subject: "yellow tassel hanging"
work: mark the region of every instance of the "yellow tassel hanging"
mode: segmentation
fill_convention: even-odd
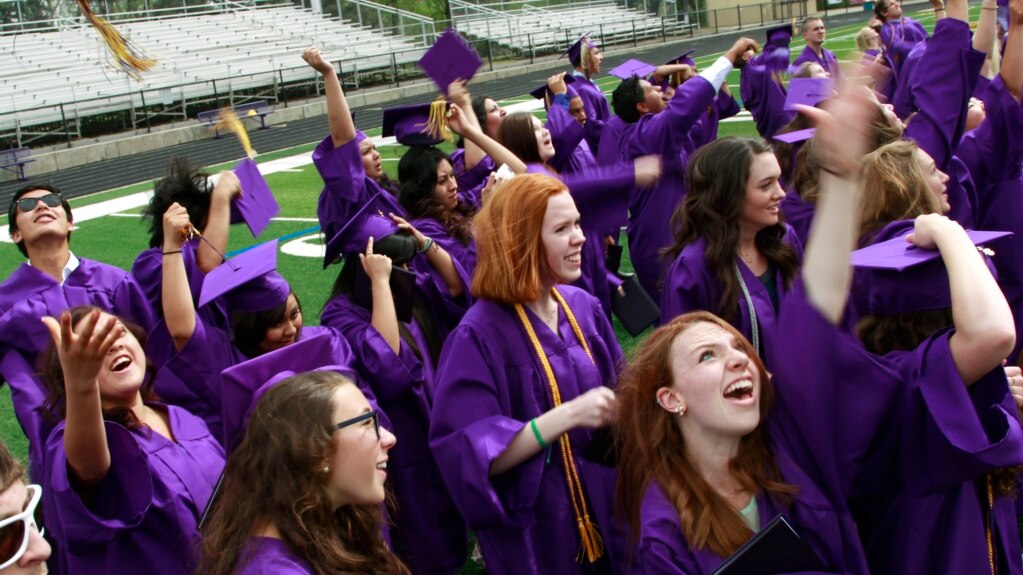
[[[434,138],[441,138],[447,141],[453,141],[453,135],[447,125],[448,109],[448,104],[443,94],[431,103],[428,121],[422,132]]]
[[[141,81],[141,73],[152,69],[158,61],[154,58],[149,57],[136,45],[121,34],[111,23],[95,14],[92,10],[88,0],[76,0],[84,17],[96,30],[102,42],[106,45],[111,57],[111,65],[124,72],[137,81]]]
[[[578,524],[582,545],[576,560],[580,563],[583,563],[584,559],[590,563],[594,563],[604,555],[604,542],[591,518],[587,514],[578,520]]]
[[[237,137],[244,151],[249,158],[255,158],[255,152],[252,147],[245,128],[231,107],[225,107],[220,110],[217,123],[214,129],[233,132]]]

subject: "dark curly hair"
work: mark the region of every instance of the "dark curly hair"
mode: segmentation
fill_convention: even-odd
[[[452,165],[448,155],[433,146],[416,146],[409,149],[401,158],[398,168],[398,176],[401,183],[398,198],[409,219],[428,218],[438,220],[451,235],[467,246],[472,239],[471,226],[471,217],[476,213],[476,209],[459,199],[452,210],[445,209],[434,195],[437,183],[437,170],[443,160]]]
[[[173,157],[169,162],[166,176],[155,182],[153,195],[142,213],[144,219],[148,220],[150,237],[149,248],[159,247],[163,245],[163,215],[174,202],[186,208],[191,222],[200,230],[205,227],[210,207],[212,183],[208,181],[209,173],[193,168],[187,160],[181,157]]]

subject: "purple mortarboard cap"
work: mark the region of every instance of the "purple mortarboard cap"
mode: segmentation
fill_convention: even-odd
[[[334,346],[335,338],[326,332],[312,337],[300,339],[292,344],[227,368],[221,373],[222,379],[220,391],[222,397],[221,410],[223,425],[223,444],[228,451],[233,450],[243,437],[251,411],[263,394],[283,379],[301,373],[312,371],[337,371],[356,381],[355,373],[347,368],[333,365],[341,354]]]
[[[208,274],[204,280],[199,302],[199,308],[226,294],[230,311],[255,312],[269,310],[281,305],[287,300],[291,290],[286,280],[275,271],[278,241],[276,239],[256,246],[224,262]]]
[[[419,67],[436,83],[442,93],[447,94],[447,90],[452,81],[459,79],[468,82],[482,66],[483,62],[474,49],[464,41],[454,29],[448,27],[418,62]]]
[[[581,37],[566,50],[561,57],[567,55],[571,64],[576,67],[581,66],[581,57],[583,45],[585,44],[587,48],[591,48],[593,45],[589,38],[589,32]]]
[[[832,97],[834,86],[834,80],[830,78],[792,78],[789,84],[784,107],[785,111],[794,111],[796,103],[812,107],[822,101]]]
[[[686,64],[692,66],[696,66],[696,63],[694,59],[689,56],[696,50],[691,48],[677,57],[666,62],[665,61],[665,65],[680,64]]]
[[[238,223],[245,222],[254,237],[258,237],[268,225],[271,219],[279,213],[280,209],[266,181],[261,174],[255,161],[250,158],[245,158],[232,170],[241,183],[242,194],[232,201],[232,212],[231,223]]]
[[[786,133],[774,135],[773,139],[784,143],[794,144],[793,143],[805,141],[810,139],[815,135],[816,128],[808,128],[806,129],[798,130]]]
[[[608,74],[619,78],[623,80],[631,78],[634,75],[643,78],[655,71],[657,67],[646,63],[636,59],[630,59],[622,64],[610,70]]]
[[[552,99],[554,94],[548,90],[548,86],[546,82],[531,91],[530,95],[537,99],[542,99],[546,97]],[[564,77],[564,81],[569,91],[570,96],[574,91],[570,85],[575,82],[575,77],[570,74],[566,74]]]
[[[382,137],[394,136],[399,143],[408,146],[424,146],[435,145],[445,140],[429,133],[427,129],[431,105],[429,103],[383,109],[383,116]]]
[[[952,306],[946,268],[938,250],[917,248],[908,242],[905,236],[914,229],[905,222],[894,222],[879,233],[879,238],[885,237],[885,232],[890,229],[899,229],[899,235],[853,252],[851,259],[852,266],[859,268],[857,285],[866,292],[867,314],[889,315],[946,308]],[[983,231],[967,231],[968,236],[976,244],[982,244],[1011,234],[1011,232]],[[994,268],[989,260],[988,267]]]
[[[767,29],[765,33],[766,39],[766,45],[779,46],[789,46],[793,33],[791,24],[786,24],[786,25],[774,27]]]
[[[375,206],[377,194],[368,200],[328,242],[325,250],[324,269],[335,261],[342,255],[346,256],[363,252],[370,237],[377,241],[398,231],[397,225],[389,218],[371,211],[371,207]]]

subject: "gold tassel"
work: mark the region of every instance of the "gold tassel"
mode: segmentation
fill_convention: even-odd
[[[76,0],[85,18],[96,30],[112,57],[112,66],[124,72],[137,81],[141,81],[141,73],[152,69],[158,61],[154,58],[149,57],[136,45],[121,34],[111,23],[95,14],[92,10],[88,0]]]
[[[231,107],[225,107],[220,110],[217,123],[215,129],[233,132],[237,137],[247,156],[250,158],[255,158],[255,152],[251,146],[250,141],[245,128]]]
[[[447,124],[448,108],[448,104],[443,94],[431,103],[428,121],[422,132],[434,138],[441,138],[447,141],[453,141],[453,135]]]
[[[604,543],[595,525],[587,513],[578,522],[582,546],[577,557],[577,562],[582,563],[585,559],[590,563],[594,563],[604,555]]]

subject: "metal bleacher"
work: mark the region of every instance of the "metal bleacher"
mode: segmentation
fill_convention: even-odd
[[[573,41],[580,35],[589,33],[593,39],[602,44],[614,44],[657,37],[664,33],[664,21],[657,16],[618,5],[612,0],[586,0],[567,4],[515,3],[506,8],[503,2],[479,4],[456,0],[451,0],[452,17],[458,30],[470,36],[487,39],[518,51],[548,52],[564,48],[567,42]]]
[[[136,107],[141,97],[179,102],[286,82],[312,78],[316,75],[299,57],[303,47],[318,44],[328,59],[362,72],[417,61],[425,49],[420,40],[384,33],[346,21],[331,18],[288,4],[245,6],[226,3],[221,11],[174,17],[145,17],[114,22],[120,32],[159,62],[137,82],[107,65],[107,54],[97,37],[96,31],[78,19],[58,20],[49,31],[0,34],[0,132],[35,125]]]

